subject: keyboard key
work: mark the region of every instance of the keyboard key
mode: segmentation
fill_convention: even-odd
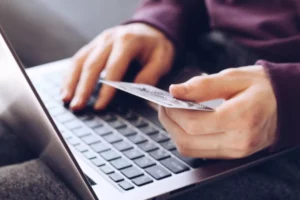
[[[103,137],[107,142],[112,144],[118,142],[122,141],[122,138],[115,133],[112,133],[104,136]]]
[[[74,120],[64,123],[64,125],[67,129],[72,130],[78,128],[80,128],[81,127],[80,122],[76,120]]]
[[[145,171],[149,174],[154,178],[157,180],[160,180],[165,178],[171,176],[171,173],[170,173],[165,169],[158,165],[156,165],[145,169]]]
[[[124,106],[116,106],[112,109],[119,114],[124,115],[125,115],[130,112],[129,109]]]
[[[85,121],[86,125],[92,128],[94,128],[98,127],[103,126],[103,123],[99,120],[96,118],[92,118],[94,119],[87,120]]]
[[[197,168],[204,165],[206,161],[202,160],[204,159],[195,158],[191,158],[182,156],[177,150],[175,150],[171,152],[173,153],[173,154],[186,163],[190,166],[194,168]]]
[[[134,126],[140,128],[148,125],[148,123],[141,118],[139,118],[135,120],[130,120],[130,123]]]
[[[41,82],[42,85],[40,86],[46,91],[50,90],[53,86],[52,84],[46,81]]]
[[[88,130],[82,127],[77,129],[72,130],[72,131],[76,136],[81,137],[89,135],[91,135],[91,132]]]
[[[143,172],[137,168],[133,166],[122,170],[121,169],[121,173],[127,177],[128,179],[132,179],[139,176],[143,175]]]
[[[114,151],[113,150],[110,150],[100,153],[101,158],[102,157],[107,161],[115,160],[116,159],[122,157]]]
[[[110,174],[109,177],[115,182],[119,182],[124,180],[124,178],[118,173],[112,173],[114,174]]]
[[[97,136],[93,135],[90,135],[82,137],[81,138],[83,141],[84,142],[89,145],[100,142],[100,140]]]
[[[132,135],[137,134],[137,132],[131,128],[127,127],[126,128],[118,129],[118,132],[127,137],[128,136]]]
[[[133,165],[127,160],[123,158],[118,158],[120,159],[114,160],[110,162],[111,164],[112,165],[117,169],[119,170],[127,168]]]
[[[91,159],[96,158],[97,155],[93,152],[89,151],[86,151],[82,153],[87,159]]]
[[[88,151],[88,148],[82,144],[78,144],[80,145],[76,145],[75,147],[78,151],[82,153],[83,152]]]
[[[156,133],[152,135],[150,135],[150,136],[153,140],[159,143],[162,142],[169,140],[169,136],[168,138],[165,134],[161,133]]]
[[[164,158],[170,157],[169,153],[168,153],[165,151],[161,149],[160,149],[153,151],[149,153],[154,159],[159,160],[166,159]]]
[[[46,106],[48,110],[51,115],[51,116],[56,117],[62,115],[66,113],[66,110],[63,108],[59,106],[57,107],[57,104],[50,104],[46,105]],[[52,106],[56,106],[56,107],[51,108]]]
[[[137,135],[130,136],[127,138],[135,144],[139,144],[147,141],[147,140],[144,136],[140,134],[135,134]]]
[[[84,114],[82,115],[77,115],[77,116],[80,120],[85,121],[90,120],[94,118],[94,116],[90,114]]]
[[[68,137],[67,142],[73,146],[79,145],[80,144],[80,140],[76,139],[78,138],[72,137],[70,138],[69,139]]]
[[[48,103],[53,102],[52,98],[48,95],[44,94],[45,95],[41,96],[41,98],[44,103]]]
[[[61,98],[60,94],[58,94],[55,96],[52,97],[57,101],[61,101]]]
[[[123,141],[118,142],[113,144],[114,147],[120,151],[123,151],[128,150],[133,148],[134,147],[127,142],[123,140]]]
[[[98,168],[103,172],[103,173],[108,174],[114,173],[113,167],[112,169],[110,166],[106,165],[103,166]]]
[[[73,134],[68,132],[66,132],[62,130],[60,130],[60,132],[62,135],[64,139],[69,139],[73,137]]]
[[[106,114],[99,114],[99,115],[101,118],[102,119],[107,122],[113,121],[117,119],[117,118],[114,114],[108,113],[104,113]]]
[[[53,112],[55,113],[57,110],[58,114],[62,114],[65,112],[66,112],[64,108],[60,107],[58,103],[57,105],[57,103],[53,101],[50,101],[45,103],[44,101],[45,107],[47,108],[51,115],[52,115],[52,111]]]
[[[176,174],[189,170],[189,168],[183,164],[178,161],[174,158],[171,157],[161,161],[162,164],[171,171]]]
[[[143,126],[145,127],[141,127],[140,130],[141,132],[147,134],[145,135],[149,135],[160,132],[155,128],[151,126]]]
[[[112,132],[111,128],[110,128],[106,126],[100,126],[102,127],[93,128],[93,129],[98,135],[102,136],[106,135],[110,133],[112,133]]]
[[[134,160],[134,161],[139,167],[144,168],[145,168],[155,165],[155,163],[151,158],[147,157],[144,156],[144,157],[139,158]]]
[[[123,154],[127,157],[132,160],[143,156],[145,155],[139,150],[137,149],[129,149],[131,150],[124,151]]]
[[[60,132],[65,132],[65,127],[57,121],[54,120],[55,123],[57,127]]]
[[[57,86],[61,86],[61,85],[63,81],[63,77],[61,76],[54,76],[58,74],[51,74],[51,78],[50,76],[51,82],[52,80],[54,84],[55,83]]]
[[[127,191],[130,190],[134,188],[132,184],[131,184],[127,181],[123,181],[119,183],[119,186],[123,189]]]
[[[171,141],[173,140],[169,140],[167,141],[166,141],[160,144],[164,147],[164,148],[170,151],[177,149],[176,148],[175,144]]]
[[[112,121],[108,122],[110,126],[114,128],[115,129],[119,129],[123,128],[127,126],[125,123],[119,120],[114,120],[116,121]]]
[[[105,162],[99,158],[93,158],[95,159],[91,159],[91,161],[95,166],[99,167],[105,165]]]
[[[60,97],[60,89],[58,89],[51,87],[51,90],[48,90],[47,93],[54,97],[58,97],[56,96]]]
[[[143,151],[148,152],[158,149],[158,146],[152,142],[146,142],[138,145]]]
[[[74,119],[76,118],[71,114],[69,113],[65,113],[65,114],[57,116],[56,119],[57,120],[62,123],[65,123]]]
[[[43,101],[44,96],[48,99],[46,100],[51,100],[49,101],[44,102],[45,107],[47,108],[49,112],[52,110],[59,109],[59,108],[65,110],[63,111],[67,112],[66,109],[63,108],[65,107],[61,107],[60,104],[60,103],[55,102],[52,97],[47,95],[48,94],[43,94],[39,93]]]
[[[127,114],[121,115],[127,120],[134,120],[138,119],[138,115],[137,115],[134,113],[130,111],[131,112],[125,113]]]
[[[110,149],[107,145],[102,142],[99,142],[91,145],[90,146],[95,152],[100,153],[106,151]]]
[[[142,186],[153,182],[153,180],[147,176],[145,175],[132,179],[133,183],[138,186]]]

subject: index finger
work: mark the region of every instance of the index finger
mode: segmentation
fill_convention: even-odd
[[[126,46],[120,43],[121,42],[116,42],[113,47],[112,51],[109,57],[108,61],[106,65],[106,73],[105,80],[112,81],[121,81],[123,78],[126,72],[131,61],[135,55],[134,50],[133,49],[129,49],[129,46]],[[105,84],[103,84],[98,96],[98,98],[94,106],[95,110],[100,110],[105,108],[109,103],[113,97],[116,91],[116,89],[112,87]]]
[[[71,63],[70,70],[66,76],[66,80],[63,84],[61,90],[62,101],[67,102],[71,101],[75,93],[76,87],[79,81],[83,65],[89,54],[92,50],[93,49],[91,45],[90,44],[80,49],[74,56]]]
[[[93,91],[95,84],[97,81],[100,73],[103,69],[105,65],[107,59],[111,50],[111,46],[110,43],[106,43],[105,41],[100,41],[102,42],[98,44],[98,47],[93,50],[89,55],[85,62],[81,72],[79,81],[76,89],[75,96],[71,103],[71,109],[74,110],[82,109],[85,105]]]

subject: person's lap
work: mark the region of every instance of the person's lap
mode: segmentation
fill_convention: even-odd
[[[223,179],[201,187],[196,190],[179,196],[172,200],[188,199],[195,200],[204,200],[225,199],[229,200],[238,199],[244,200],[253,199],[299,199],[300,170],[299,165],[298,156],[287,156],[233,175]],[[0,145],[1,168],[0,169],[0,199],[47,199],[51,200],[58,199],[77,199],[73,192],[41,161],[33,156],[27,148],[13,135],[1,132],[0,140],[0,144],[4,143],[7,145]]]
[[[277,199],[279,200],[286,199],[290,200],[295,199],[295,200],[300,198],[299,187],[300,189],[300,171],[298,163],[297,164],[298,157],[290,157],[282,158],[272,161],[266,163],[256,167],[230,176],[219,181],[213,182],[194,191],[174,198],[173,200],[181,200],[185,199],[198,200],[232,200],[236,199],[245,200],[273,200]]]
[[[66,184],[62,181],[41,161],[24,145],[22,141],[9,131],[9,129],[4,125],[0,123],[0,194],[0,199],[7,200],[46,199],[52,200],[57,199],[67,199],[74,200],[78,198],[68,189]]]
[[[73,200],[78,199],[57,176],[54,175],[53,172],[38,159],[33,160],[29,161],[19,164],[3,167],[0,170],[0,199],[15,200],[35,200],[45,199],[52,200],[56,199]]]

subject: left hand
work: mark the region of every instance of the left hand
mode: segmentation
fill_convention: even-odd
[[[273,89],[266,73],[262,66],[250,66],[234,69],[228,69],[216,74],[208,76],[201,76],[195,77],[182,84],[170,86],[170,92],[175,98],[197,102],[201,102],[219,98],[223,98],[227,100],[213,112],[193,111],[160,107],[159,112],[159,118],[162,123],[171,136],[176,145],[178,150],[182,155],[190,157],[232,159],[245,157],[271,146],[275,141],[277,125],[277,104]]]

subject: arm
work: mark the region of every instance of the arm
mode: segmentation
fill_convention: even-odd
[[[265,69],[268,73],[271,80],[272,84],[275,94],[277,102],[278,121],[277,134],[275,145],[273,146],[273,150],[279,150],[288,147],[298,145],[300,144],[300,122],[299,118],[300,106],[300,63],[290,64],[278,64],[272,63],[265,61],[258,61],[257,64],[263,65]]]
[[[208,30],[208,17],[205,6],[205,2],[201,0],[143,0],[136,12],[133,16],[131,20],[126,22],[127,23],[141,22],[152,26],[158,29],[164,33],[173,43],[176,49],[180,49],[193,42],[190,40],[194,40],[199,33],[203,32]]]

